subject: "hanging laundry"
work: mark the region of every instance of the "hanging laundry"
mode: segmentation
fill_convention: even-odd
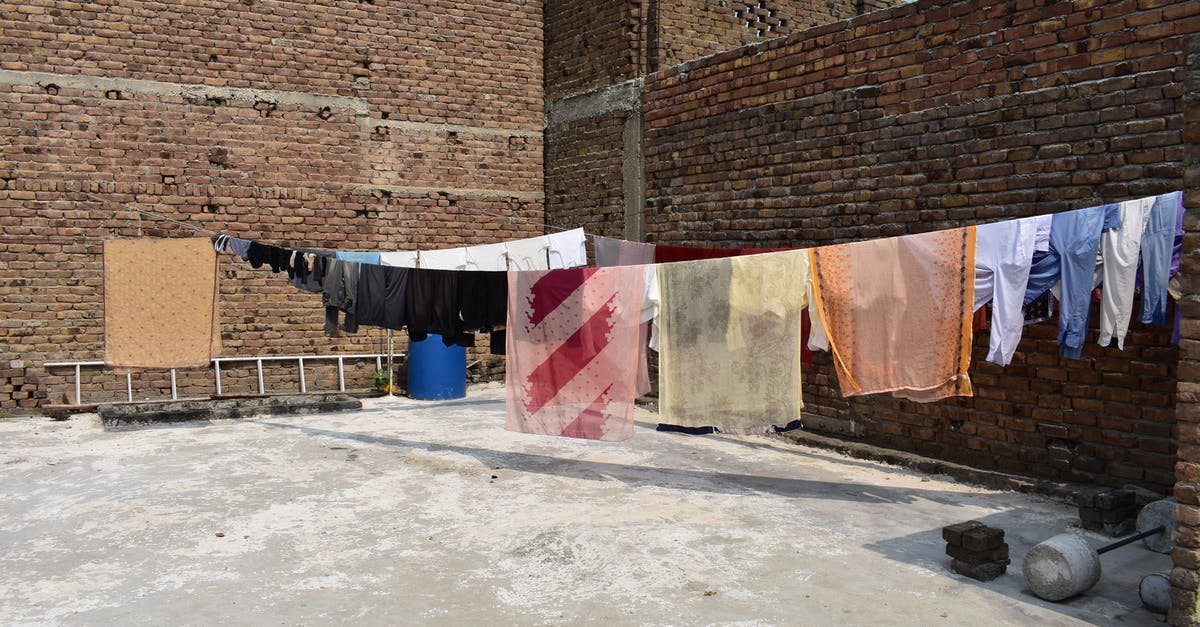
[[[360,264],[358,262],[336,259],[328,260],[322,294],[322,299],[326,314],[324,330],[325,334],[331,336],[337,335],[339,311],[344,313],[343,330],[348,333],[357,333],[358,327],[356,311],[357,288]]]
[[[368,264],[379,265],[381,262],[380,257],[381,253],[377,252],[353,251],[336,251],[336,258],[343,260],[356,262],[364,264]]]
[[[104,361],[106,366],[126,371],[140,369],[200,368],[208,366],[213,357],[219,355],[221,346],[218,281],[218,258],[208,238],[180,239],[105,240],[103,246],[104,331]]]
[[[218,252],[226,251],[233,252],[241,257],[244,261],[249,260],[249,248],[252,241],[221,234],[214,242],[214,249]]]
[[[652,244],[615,239],[599,236],[593,236],[593,242],[597,266],[606,267],[628,265],[654,264],[655,246]]]
[[[505,355],[503,337],[507,316],[507,302],[508,284],[506,272],[477,272],[468,271],[458,273],[458,305],[464,331],[491,333],[489,347],[492,354]]]
[[[1104,232],[1101,237],[1101,250],[1102,266],[1099,270],[1103,287],[1101,295],[1099,346],[1108,346],[1115,336],[1118,348],[1124,349],[1124,342],[1132,314],[1136,277],[1142,238],[1155,199],[1151,197],[1119,203],[1119,210],[1121,227]]]
[[[661,301],[657,271],[657,267],[653,264],[642,265],[645,270],[644,274],[642,311],[639,320],[640,324],[638,346],[638,365],[636,392],[639,397],[654,391],[649,375],[647,347],[652,346],[657,350],[660,332],[658,322]]]
[[[639,320],[644,301],[643,266],[604,268],[581,268],[540,272],[510,272],[506,382],[506,430],[610,441],[627,440],[634,432],[633,413],[636,394],[636,345],[639,335]]]
[[[537,270],[549,270],[548,254],[549,242],[547,236],[541,236],[506,242],[505,245],[509,261],[509,269],[518,271]]]
[[[1053,214],[1048,214],[1027,218],[1036,224],[1036,230],[1034,250],[1044,252],[1051,250],[1050,241],[1050,233],[1052,228],[1053,218]]]
[[[1061,289],[1058,340],[1061,356],[1079,360],[1086,335],[1101,236],[1104,231],[1120,227],[1119,205],[1111,204],[1055,214],[1050,236],[1052,249],[1059,258],[1062,285]]]
[[[655,245],[655,255],[654,259],[656,263],[665,263],[730,257],[743,254],[742,249],[707,248],[697,247],[688,247],[661,245]]]
[[[843,396],[884,392],[923,403],[954,395],[972,395],[968,374],[974,282],[975,228],[970,227],[899,237],[830,246],[812,249],[814,298],[827,333]]]
[[[322,292],[327,259],[331,252],[317,249],[297,248],[292,251],[288,271],[289,277],[292,281],[294,287],[303,291],[318,293]]]
[[[467,263],[466,248],[455,248],[427,251],[420,251],[418,256],[420,268],[435,270],[466,270]]]
[[[257,269],[265,264],[271,267],[272,272],[277,273],[283,271],[289,267],[291,260],[291,250],[257,242],[251,242],[247,251],[247,259],[253,268]]]
[[[395,330],[402,330],[407,323],[408,306],[407,302],[409,276],[415,269],[391,267],[380,265],[360,264],[356,298],[356,320],[359,325],[380,327]]]
[[[507,253],[504,243],[491,244],[466,247],[466,270],[477,271],[506,271],[508,267]]]
[[[576,228],[571,230],[547,234],[548,248],[549,269],[558,269],[588,266],[585,234],[583,228]]]
[[[1023,307],[1033,257],[1035,249],[1040,218],[1026,218],[979,225],[976,230],[975,276],[974,309],[979,310],[988,303],[992,302],[989,349],[986,360],[1004,367],[1010,363],[1022,336],[1025,317]]]
[[[418,252],[414,251],[397,251],[393,252],[386,252],[380,253],[380,264],[386,266],[395,267],[414,268],[418,267]]]
[[[659,394],[661,422],[690,428],[710,426],[728,433],[763,433],[801,418],[801,378],[802,310],[808,302],[804,285],[809,272],[808,250],[791,251],[659,265],[661,309],[659,317]]]
[[[1142,323],[1161,325],[1166,324],[1167,290],[1173,262],[1173,246],[1182,211],[1182,192],[1173,192],[1155,197],[1143,236],[1140,253],[1142,268],[1142,305],[1139,319]]]
[[[460,314],[458,278],[462,272],[450,270],[433,270],[421,268],[409,271],[406,300],[408,310],[406,322],[410,339],[414,341],[424,341],[429,334],[438,334],[446,346],[455,345],[470,347],[474,346],[474,335],[465,332]]]

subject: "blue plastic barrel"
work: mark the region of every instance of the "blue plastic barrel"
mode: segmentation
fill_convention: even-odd
[[[408,397],[421,400],[437,400],[463,398],[466,393],[466,348],[457,345],[447,346],[442,342],[442,336],[430,333],[423,341],[413,341],[410,337],[407,364]]]

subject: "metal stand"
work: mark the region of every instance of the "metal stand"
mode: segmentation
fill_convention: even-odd
[[[388,389],[385,397],[389,400],[395,400],[398,398],[393,394],[394,386],[394,372],[393,359],[394,353],[393,330],[388,328],[387,333],[387,351],[388,355],[387,359],[388,375]]]

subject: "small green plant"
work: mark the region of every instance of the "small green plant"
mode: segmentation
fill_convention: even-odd
[[[375,386],[378,389],[386,391],[389,383],[389,379],[388,372],[383,369],[377,369],[373,374]]]

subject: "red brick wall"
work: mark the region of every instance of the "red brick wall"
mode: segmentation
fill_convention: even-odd
[[[622,155],[622,133],[627,113],[617,111],[548,128],[546,132],[546,157],[547,205],[556,209],[547,213],[547,220],[550,224],[564,228],[583,227],[587,233],[619,238],[623,236]]]
[[[655,3],[657,22],[655,30],[658,44],[651,47],[651,71],[656,70],[745,45],[779,37],[814,26],[851,18],[859,14],[852,0],[824,0],[817,2],[808,0],[678,0],[674,2]]]
[[[71,389],[69,371],[43,369],[44,361],[102,359],[101,241],[108,236],[188,236],[192,230],[131,211],[132,206],[198,227],[280,243],[351,250],[434,248],[495,241],[541,233],[543,92],[541,3],[518,0],[491,0],[481,3],[318,2],[170,3],[138,0],[118,3],[0,2],[0,102],[9,114],[0,119],[0,318],[0,410],[63,401]],[[319,296],[295,291],[280,278],[227,255],[221,261],[224,355],[378,352],[383,334],[376,329],[334,339],[323,336]],[[84,400],[124,399],[124,377],[93,371],[84,388]],[[180,373],[180,393],[211,393],[212,371]],[[295,390],[295,368],[273,367],[266,374],[268,391]],[[222,378],[226,391],[257,388],[255,372],[237,367]],[[147,376],[139,396],[170,394],[161,377]],[[372,365],[348,372],[351,387],[369,387]],[[311,387],[329,390],[328,367],[312,366]],[[503,360],[489,359],[472,372],[499,373]]]
[[[1193,2],[1091,2],[1083,4],[1014,0],[1003,2],[920,2],[821,27],[778,40],[717,55],[648,76],[644,93],[648,240],[674,244],[729,246],[806,246],[918,232],[1071,209],[1181,189],[1184,154],[1181,107],[1185,36],[1200,31],[1200,5]],[[982,362],[986,333],[977,338],[973,369],[977,397],[925,405],[878,396],[848,401],[839,396],[829,360],[822,355],[804,380],[808,410],[848,421],[861,437],[875,443],[981,467],[1059,479],[1114,484],[1133,483],[1165,491],[1173,484],[1176,352],[1166,331],[1134,324],[1125,351],[1095,347],[1093,334],[1081,360],[1058,359],[1052,324],[1028,328],[1012,365],[1003,369]]]
[[[1168,618],[1171,625],[1200,625],[1200,608],[1197,603],[1197,590],[1200,586],[1200,223],[1196,220],[1200,212],[1200,38],[1192,38],[1189,50],[1184,108],[1184,140],[1187,145],[1184,203],[1187,208],[1181,275],[1181,306],[1184,316],[1180,349],[1175,432],[1179,445],[1174,495],[1178,502],[1175,511],[1176,528],[1172,555],[1175,568],[1171,576],[1173,606]]]
[[[574,0],[547,3],[545,9],[545,72],[546,98],[553,100],[585,92],[634,78],[644,73],[642,53],[644,46],[643,3],[636,0]]]

